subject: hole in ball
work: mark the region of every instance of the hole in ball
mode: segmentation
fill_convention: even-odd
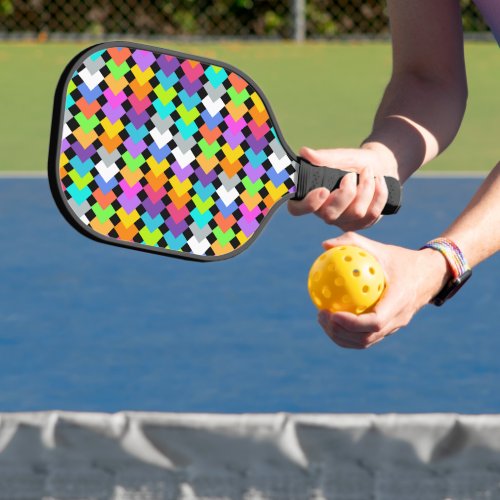
[[[321,308],[323,305],[322,301],[321,300],[316,293],[315,295],[314,293],[313,298],[315,300],[313,300],[317,307]]]
[[[360,271],[358,269],[354,269],[352,272],[352,275],[355,277],[359,277],[360,275]]]
[[[346,304],[350,304],[351,302],[351,297],[350,299],[349,295],[343,295],[342,298],[342,303]]]
[[[365,285],[362,289],[363,293],[368,293],[369,291],[369,286]]]
[[[373,267],[370,267],[369,270],[370,274],[374,275],[376,271],[375,270]]]

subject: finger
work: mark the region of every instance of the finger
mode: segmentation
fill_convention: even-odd
[[[329,336],[333,338],[337,339],[351,346],[355,347],[359,349],[365,348],[368,342],[368,334],[355,334],[333,324],[331,328],[328,332]]]
[[[357,177],[355,173],[349,173],[343,177],[340,183],[339,188],[332,192],[322,205],[315,213],[319,216],[329,224],[334,224],[349,206],[356,197],[357,187]]]
[[[326,325],[324,326],[322,325],[325,332],[330,339],[335,343],[341,347],[353,349],[361,349],[363,348],[359,341],[359,339],[355,339],[341,332],[335,330],[330,326]]]
[[[368,335],[378,333],[382,330],[385,325],[383,320],[377,313],[373,312],[358,315],[348,312],[339,312],[335,314],[335,318],[330,321],[334,323],[336,328],[359,335]]]
[[[370,244],[372,241],[367,238],[352,231],[348,231],[340,236],[323,241],[322,246],[326,249],[332,248],[336,246],[349,245],[356,245],[364,248],[370,252]]]
[[[381,175],[377,175],[375,178],[375,189],[373,201],[372,205],[368,212],[377,217],[379,217],[384,207],[387,202],[389,193],[385,177]]]
[[[360,158],[364,153],[358,149],[341,148],[329,149],[314,149],[306,147],[302,147],[298,154],[313,164],[321,166],[326,166],[338,168],[346,168],[350,170],[357,171],[360,169]]]
[[[332,341],[339,346],[344,348],[360,350],[364,348],[352,342],[349,342],[331,335],[327,334]]]
[[[399,298],[390,292],[390,287],[387,287],[379,301],[371,312],[358,315],[346,312],[337,312],[333,320],[338,327],[346,331],[365,336],[373,336],[373,340],[379,337],[384,337],[389,333],[396,331],[401,326],[401,320],[398,305],[400,302]]]
[[[318,316],[318,321],[323,328],[325,332],[332,340],[343,347],[347,347],[359,349],[365,348],[369,343],[368,338],[370,334],[361,334],[348,331],[335,322],[336,313],[331,313],[328,311],[321,311]],[[373,341],[374,339],[369,339]]]
[[[383,176],[374,176],[374,192],[373,196],[372,201],[368,209],[363,221],[365,223],[365,227],[369,227],[375,224],[383,217],[382,212],[384,208],[388,198],[388,190],[387,185]]]
[[[359,179],[356,191],[356,196],[344,213],[344,217],[348,223],[350,219],[356,221],[363,220],[367,214],[369,208],[373,201],[375,190],[375,180],[372,168],[368,167],[362,170],[359,174]]]
[[[288,209],[290,214],[295,216],[299,216],[315,212],[322,206],[329,196],[330,192],[325,188],[319,188],[312,191],[306,195],[306,197],[299,201],[291,200],[288,203]]]
[[[380,216],[376,218],[371,218],[365,217],[361,219],[354,219],[348,222],[344,222],[344,219],[339,219],[336,224],[341,230],[346,231],[354,231],[367,229],[371,227],[377,223],[382,217]]]
[[[384,340],[385,338],[386,337],[382,336],[376,339],[368,341],[370,342],[365,346],[366,349],[370,348]]]
[[[373,333],[369,332],[353,332],[347,330],[335,323],[335,319],[333,319],[331,325],[331,332],[334,337],[342,341],[355,346],[360,349],[366,349],[378,343],[384,339],[386,335],[390,335],[392,333],[385,334],[381,332],[377,332]]]
[[[363,335],[361,336],[347,332],[341,329],[331,331],[333,330],[325,330],[328,336],[333,340],[340,345],[341,344],[346,347],[358,349],[365,349],[381,341],[384,337],[380,335]]]
[[[289,201],[288,206],[289,212],[293,215],[304,215],[308,213],[314,212],[329,223],[334,223],[338,215],[342,213],[352,200],[356,193],[356,183],[351,178],[344,182],[344,178],[341,183],[340,196],[338,192],[332,194],[328,197],[329,192],[325,191],[320,194],[313,196],[308,195],[302,201]],[[358,166],[355,170],[359,170],[358,162],[355,158],[360,155],[358,150],[340,149],[315,150],[307,147],[300,148],[299,154],[314,165],[327,166],[333,166],[342,168],[352,166]],[[325,214],[321,212],[322,208],[328,212]]]
[[[382,341],[386,336],[396,332],[399,328],[392,329],[388,332],[358,332],[346,329],[341,322],[337,321],[342,314],[350,316],[357,316],[350,313],[330,313],[329,311],[321,311],[318,316],[318,321],[323,328],[325,332],[334,342],[342,347],[358,349],[366,349]]]

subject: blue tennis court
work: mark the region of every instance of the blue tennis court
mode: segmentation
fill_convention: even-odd
[[[426,307],[408,327],[368,351],[344,351],[331,342],[316,323],[316,311],[308,296],[306,286],[308,269],[321,250],[320,241],[340,233],[314,217],[292,218],[283,206],[254,244],[240,256],[226,261],[206,264],[178,260],[99,244],[81,236],[63,220],[53,203],[46,178],[4,178],[0,180],[0,225],[3,235],[0,241],[0,411],[27,411],[47,409],[112,412],[122,410],[205,412],[429,412],[492,413],[500,411],[500,339],[498,301],[500,294],[500,259],[498,255],[476,268],[472,280],[455,299],[442,308]],[[410,180],[405,187],[403,210],[363,234],[382,241],[416,248],[436,235],[455,217],[482,180],[476,178],[423,178]]]

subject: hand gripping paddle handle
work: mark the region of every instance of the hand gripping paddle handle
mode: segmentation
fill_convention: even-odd
[[[323,166],[314,166],[299,156],[298,161],[299,165],[296,196],[294,196],[293,200],[301,200],[311,191],[320,187],[324,187],[332,191],[338,188],[343,177],[350,172]],[[401,205],[402,189],[400,183],[396,178],[384,176],[388,190],[388,197],[387,202],[382,212],[383,215],[395,214],[399,209]],[[357,182],[359,182],[359,175],[357,175]]]

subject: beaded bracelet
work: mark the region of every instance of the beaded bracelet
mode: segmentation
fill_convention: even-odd
[[[449,265],[454,278],[456,278],[462,275],[470,269],[462,252],[458,246],[451,240],[447,238],[436,238],[425,244],[422,248],[431,248],[438,251],[443,254]]]
[[[453,277],[444,287],[440,292],[431,302],[436,305],[440,306],[448,299],[452,297],[463,285],[470,277],[472,273],[471,269],[459,247],[451,240],[447,238],[436,238],[425,244],[422,248],[430,248],[440,252],[445,258],[452,273]]]

